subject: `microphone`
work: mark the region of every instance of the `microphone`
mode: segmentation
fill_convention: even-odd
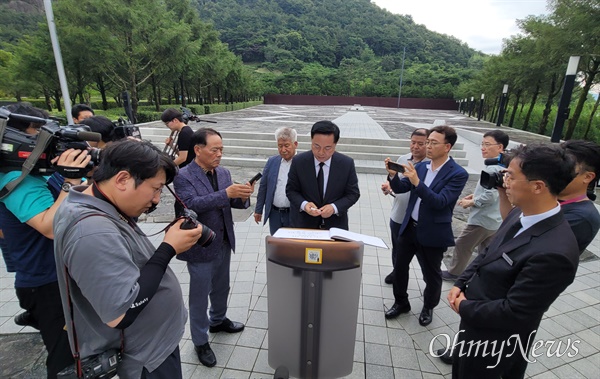
[[[77,132],[77,139],[84,141],[88,141],[97,142],[101,141],[101,134],[99,133],[93,132],[79,131],[81,132]]]

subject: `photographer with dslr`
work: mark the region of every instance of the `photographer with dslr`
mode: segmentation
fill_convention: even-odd
[[[53,219],[58,208],[65,198],[69,187],[80,184],[82,179],[64,179],[56,173],[48,179],[38,175],[28,174],[14,190],[0,200],[0,224],[15,272],[15,288],[20,306],[27,311],[15,317],[15,322],[20,325],[28,325],[39,328],[48,356],[46,362],[48,378],[55,378],[58,372],[73,362],[68,342],[60,296],[54,259],[53,238]],[[54,163],[59,167],[85,167],[91,159],[85,150],[66,149]],[[16,117],[8,117],[7,126],[25,134],[35,135],[39,133],[41,125],[20,120]],[[5,107],[8,111],[14,114],[47,118],[48,113],[24,104],[15,104]],[[0,188],[4,189],[6,185],[21,175],[21,169],[12,171],[2,163],[3,167],[0,173]],[[63,189],[53,192],[54,187]]]
[[[90,367],[87,360],[93,361],[98,355],[119,349],[122,360],[118,365],[116,357],[112,362],[120,378],[182,378],[178,344],[182,337],[187,316],[179,282],[168,265],[173,256],[187,250],[196,243],[202,232],[202,227],[184,230],[180,227],[184,220],[177,221],[166,233],[163,242],[156,249],[135,223],[134,218],[152,210],[158,204],[163,187],[172,181],[178,170],[173,162],[150,143],[126,139],[109,145],[103,152],[101,161],[93,175],[93,184],[72,189],[57,213],[54,227],[55,237],[56,262],[62,299],[72,351],[81,357],[83,367]]]

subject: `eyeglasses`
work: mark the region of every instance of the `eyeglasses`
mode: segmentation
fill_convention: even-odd
[[[513,177],[507,171],[503,171],[505,172],[502,172],[503,176],[503,179],[505,183],[515,182],[524,181],[532,181],[528,179],[513,179]]]
[[[152,187],[154,195],[161,194],[163,190],[163,189],[162,185],[161,187],[157,188]]]
[[[442,144],[447,144],[444,142],[440,142],[433,140],[427,140],[425,143],[425,145],[429,146],[430,145],[434,147],[435,147]]]
[[[481,143],[480,147],[481,146],[483,148],[488,148],[492,146],[501,145],[498,143],[495,144],[486,142],[485,143]]]

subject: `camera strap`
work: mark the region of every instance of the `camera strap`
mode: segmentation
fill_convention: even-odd
[[[19,177],[6,184],[0,191],[0,199],[4,198],[16,188],[34,168],[38,160],[49,145],[53,137],[52,134],[42,129],[38,137],[37,142],[34,148],[23,164],[21,174]],[[7,119],[0,119],[0,137],[3,137],[7,122]]]
[[[69,274],[67,266],[65,264],[65,278],[66,288],[70,318],[70,322],[72,330],[73,338],[73,345],[74,349],[73,356],[76,362],[77,378],[83,378],[82,365],[82,360],[80,355],[78,342],[75,324],[74,320],[73,307],[69,283],[71,278]],[[123,355],[124,352],[124,330],[121,330],[121,337],[120,350]],[[91,214],[77,221],[78,222],[88,217],[102,215],[100,214]]]

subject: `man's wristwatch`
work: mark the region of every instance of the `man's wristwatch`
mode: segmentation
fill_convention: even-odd
[[[64,181],[61,187],[61,190],[68,193],[69,191],[73,186],[74,185],[69,182],[65,181],[65,183]]]

